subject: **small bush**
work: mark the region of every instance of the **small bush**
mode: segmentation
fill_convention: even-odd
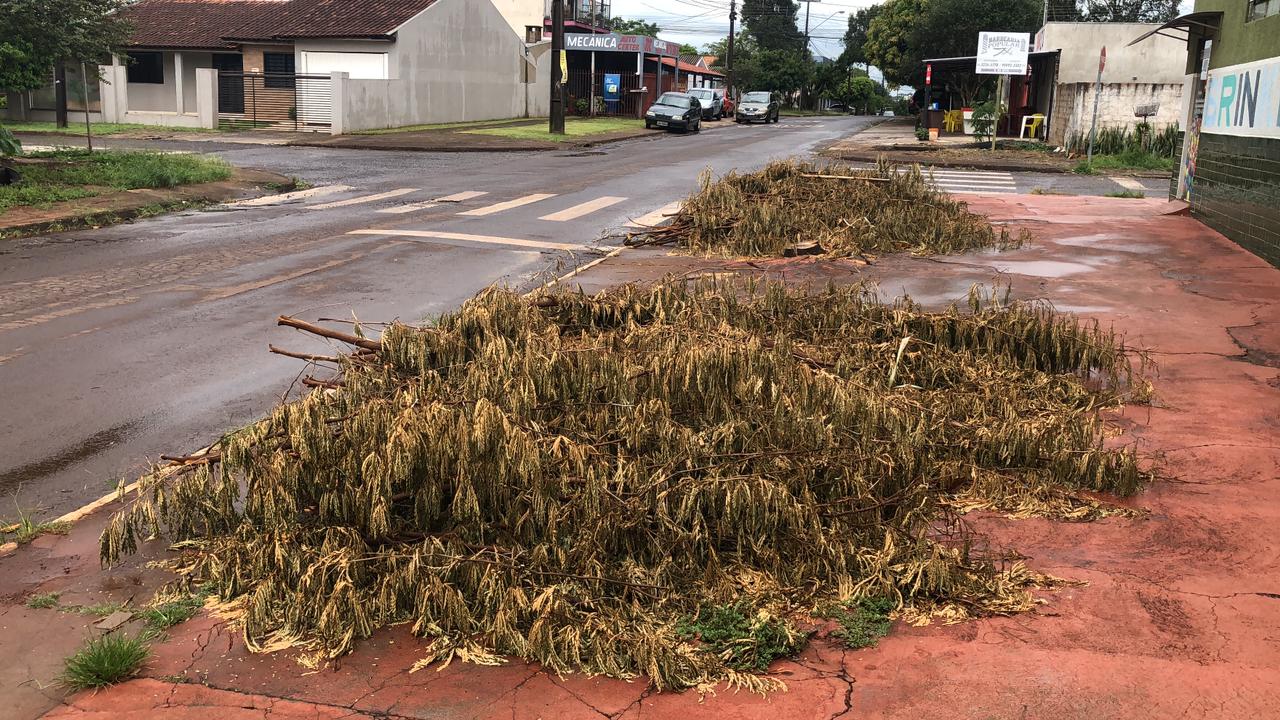
[[[210,594],[208,590],[202,589],[193,594],[187,595],[146,608],[139,613],[149,630],[156,631],[162,631],[187,620],[194,616],[203,605],[205,599]]]
[[[886,598],[864,598],[843,603],[829,615],[839,623],[839,627],[830,634],[843,641],[849,648],[862,648],[876,645],[879,639],[888,634],[892,624],[888,616],[895,608],[895,602]]]
[[[55,591],[50,593],[43,593],[32,595],[27,601],[27,607],[35,609],[49,609],[57,607],[60,594]]]
[[[917,127],[915,131],[915,135],[918,140],[924,141],[929,139],[929,133],[927,128],[923,127]]]
[[[6,156],[19,155],[22,151],[22,147],[21,142],[6,128],[0,125],[0,156]]]
[[[1105,196],[1109,197],[1131,199],[1142,199],[1146,197],[1144,191],[1130,190],[1126,189],[1121,191],[1106,193]]]
[[[118,634],[110,634],[90,640],[66,661],[64,672],[59,679],[62,684],[72,689],[79,690],[104,687],[118,682],[134,675],[150,654],[150,649],[142,639]]]
[[[786,621],[763,610],[755,611],[748,603],[732,605],[704,607],[695,616],[687,618],[678,625],[677,631],[682,639],[699,641],[711,651],[725,659],[726,665],[736,670],[763,672],[775,658],[793,654],[805,645],[808,636],[795,630]]]

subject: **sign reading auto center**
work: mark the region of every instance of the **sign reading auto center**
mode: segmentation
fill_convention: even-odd
[[[565,50],[608,52],[641,53],[674,57],[678,55],[678,45],[647,36],[610,34],[566,33],[565,38]]]

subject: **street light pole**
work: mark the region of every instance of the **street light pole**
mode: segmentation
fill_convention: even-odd
[[[565,64],[564,9],[565,0],[552,0],[552,56],[549,133],[561,135],[565,134],[565,116],[564,79],[562,69]]]
[[[726,64],[726,97],[732,97],[733,83],[733,58],[735,27],[736,13],[736,0],[731,0],[731,7],[729,21],[729,33],[727,41]]]

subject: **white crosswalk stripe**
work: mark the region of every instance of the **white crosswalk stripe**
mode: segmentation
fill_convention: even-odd
[[[402,188],[372,195],[364,196],[326,203],[308,206],[308,210],[320,210],[344,207],[380,201],[402,196],[415,192],[419,192],[417,188]]]
[[[613,196],[603,196],[592,200],[588,201],[557,212],[542,216],[538,218],[545,221],[566,222],[593,213],[626,200],[628,198]]]
[[[655,210],[640,216],[627,223],[627,227],[655,227],[660,225],[674,215],[680,211],[684,201],[674,201]]]
[[[251,207],[268,206],[297,200],[301,200],[328,195],[352,189],[349,185],[337,185],[321,186],[307,189],[225,203],[224,206],[231,207]]]
[[[477,217],[490,215],[544,200],[557,196],[552,193],[535,193],[511,200],[497,203],[472,210],[459,213],[459,215]]]
[[[485,191],[463,191],[434,199],[437,202],[461,202],[489,194]]]
[[[447,244],[475,244],[498,245],[526,248],[561,250],[584,250],[583,246],[579,245],[495,236],[439,231],[370,228],[348,232],[349,235],[383,235],[397,237],[429,239],[443,241]]]
[[[432,201],[427,201],[423,202],[411,203],[378,210],[379,213],[392,214],[404,214],[438,207],[440,203]]]
[[[940,189],[954,194],[959,193],[1014,193],[1019,192],[1012,173],[995,171],[970,171],[921,168],[924,175],[932,178],[933,183]]]

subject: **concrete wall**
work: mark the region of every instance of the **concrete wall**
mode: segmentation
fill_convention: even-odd
[[[1134,108],[1140,104],[1159,102],[1159,111],[1148,120],[1157,127],[1180,123],[1183,115],[1182,86],[1181,82],[1160,84],[1138,83],[1118,83],[1103,85],[1099,102],[1098,128],[1132,126],[1142,120],[1134,115]],[[1063,145],[1075,132],[1088,132],[1092,119],[1095,83],[1062,83],[1057,86],[1048,142],[1052,145]]]
[[[544,0],[491,0],[495,7],[520,38],[524,39],[526,26],[533,26],[542,27],[546,16]]]
[[[525,115],[527,89],[531,106],[539,95],[549,95],[549,85],[524,83],[526,44],[491,2],[471,0],[441,0],[401,27],[391,53],[392,80],[344,80],[342,90],[335,92],[335,112],[342,116],[334,125],[346,131],[422,124],[512,118]],[[330,43],[313,43],[305,49],[342,50]]]
[[[1159,26],[1154,24],[1132,23],[1049,23],[1043,27],[1045,49],[1061,49],[1058,83],[1092,83],[1096,81],[1099,53],[1104,45],[1107,50],[1107,61],[1102,80],[1104,84],[1120,83],[1179,84],[1185,74],[1186,43],[1163,36],[1155,36],[1131,47],[1127,44],[1140,35]]]
[[[1244,0],[1196,0],[1195,11],[1219,11],[1223,13],[1221,24],[1214,41],[1210,59],[1210,69],[1220,68],[1280,56],[1280,13],[1248,22],[1248,3]],[[1188,73],[1199,69],[1187,67]],[[1189,61],[1184,54],[1184,63]]]
[[[163,52],[163,84],[139,83],[129,82],[127,86],[129,109],[141,111],[177,112],[177,79],[175,73],[174,52]]]

